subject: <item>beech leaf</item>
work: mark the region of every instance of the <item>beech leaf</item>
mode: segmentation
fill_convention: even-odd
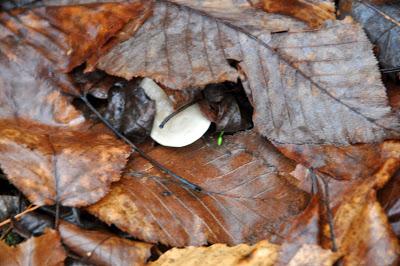
[[[399,120],[391,112],[373,53],[371,44],[360,26],[349,19],[342,21],[331,21],[318,30],[311,30],[301,22],[284,16],[266,13],[250,6],[248,1],[194,1],[176,0],[174,1],[157,1],[153,16],[147,20],[133,37],[111,49],[109,53],[100,58],[97,67],[111,74],[129,79],[136,76],[150,77],[169,88],[181,90],[190,87],[203,87],[208,84],[226,81],[236,81],[239,76],[247,88],[248,96],[255,109],[253,120],[259,133],[280,144],[325,144],[346,145],[350,143],[377,142],[386,138],[398,136],[399,128]],[[231,62],[238,62],[239,71],[231,66]]]
[[[60,235],[64,244],[67,245],[70,250],[82,257],[84,261],[96,265],[122,265],[144,265],[147,260],[150,256],[150,249],[152,245],[148,244],[121,238],[109,233],[98,231],[91,231],[82,229],[72,224],[65,222],[61,222],[59,227]]]
[[[100,201],[87,209],[108,224],[114,224],[121,229],[142,240],[153,243],[159,242],[173,246],[200,245],[219,242],[232,244],[246,242],[254,243],[263,239],[270,239],[277,242],[283,241],[278,229],[289,222],[306,207],[309,196],[290,183],[296,179],[287,174],[294,169],[294,165],[253,132],[247,132],[225,137],[223,146],[218,146],[215,138],[200,140],[189,146],[179,149],[159,147],[149,150],[149,155],[164,163],[167,167],[203,188],[203,192],[194,191],[169,179],[141,158],[133,157],[129,164],[121,181],[112,186],[110,193]]]
[[[34,266],[59,266],[64,265],[64,260],[67,256],[61,243],[60,237],[56,231],[52,230],[47,230],[43,236],[31,238],[16,247],[11,247],[7,245],[2,241],[0,241],[0,265],[9,266],[31,265]]]
[[[387,69],[400,67],[400,56],[398,52],[400,49],[400,13],[399,15],[400,3],[396,1],[382,5],[377,5],[367,0],[344,0],[341,5],[341,12],[345,15],[350,14],[361,24],[367,33],[372,43],[378,47],[378,57],[382,67]]]

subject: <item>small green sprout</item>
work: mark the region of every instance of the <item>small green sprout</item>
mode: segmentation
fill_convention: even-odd
[[[221,131],[218,136],[217,141],[218,146],[221,146],[223,143],[223,139],[224,131]]]

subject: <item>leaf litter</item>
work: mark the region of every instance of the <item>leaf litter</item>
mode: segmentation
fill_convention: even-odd
[[[352,15],[361,25],[349,18],[336,21],[333,0],[291,0],[284,5],[268,0],[185,1],[124,1],[72,0],[49,1],[13,0],[0,3],[0,165],[6,177],[22,195],[1,196],[3,218],[11,218],[8,226],[1,229],[1,239],[16,234],[27,240],[13,248],[1,243],[2,254],[13,254],[0,260],[11,265],[29,260],[38,265],[58,265],[72,261],[100,265],[149,263],[158,265],[213,264],[216,259],[230,265],[332,265],[338,260],[345,265],[395,265],[399,255],[396,183],[400,165],[398,135],[399,127],[397,81],[388,81],[394,75],[383,75],[389,88],[387,95],[372,49],[372,42],[383,73],[398,71],[396,43],[398,35],[396,4],[392,1],[339,1],[340,12]],[[158,108],[140,85],[141,78],[152,78],[163,89],[172,104],[172,119],[188,106],[196,104],[213,125],[196,143],[180,148],[163,147],[149,140]],[[84,229],[101,223],[87,212],[122,231],[110,226],[108,231]],[[40,208],[28,214],[14,216],[27,208],[26,199]],[[49,251],[49,242],[58,247]]]

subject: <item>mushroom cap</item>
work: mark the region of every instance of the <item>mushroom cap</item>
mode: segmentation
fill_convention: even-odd
[[[208,129],[211,123],[202,113],[198,104],[194,104],[175,115],[165,124],[163,128],[159,127],[160,123],[169,115],[174,112],[173,104],[161,87],[160,87],[152,80],[148,78],[144,78],[140,85],[142,87],[149,98],[155,101],[156,105],[156,113],[151,133],[152,139],[163,146],[176,147],[182,147],[191,144],[203,136]]]

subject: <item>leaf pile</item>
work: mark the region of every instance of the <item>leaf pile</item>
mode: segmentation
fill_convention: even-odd
[[[319,265],[397,265],[400,253],[399,236],[400,125],[399,121],[400,7],[396,1],[368,0],[289,0],[284,2],[268,0],[157,0],[104,1],[100,0],[5,0],[0,5],[0,265],[55,265],[70,264],[113,265]],[[204,136],[192,144],[181,148],[164,147],[153,142],[150,137],[157,111],[156,104],[140,85],[143,78],[151,78],[164,90],[176,114],[195,103],[212,125]]]

